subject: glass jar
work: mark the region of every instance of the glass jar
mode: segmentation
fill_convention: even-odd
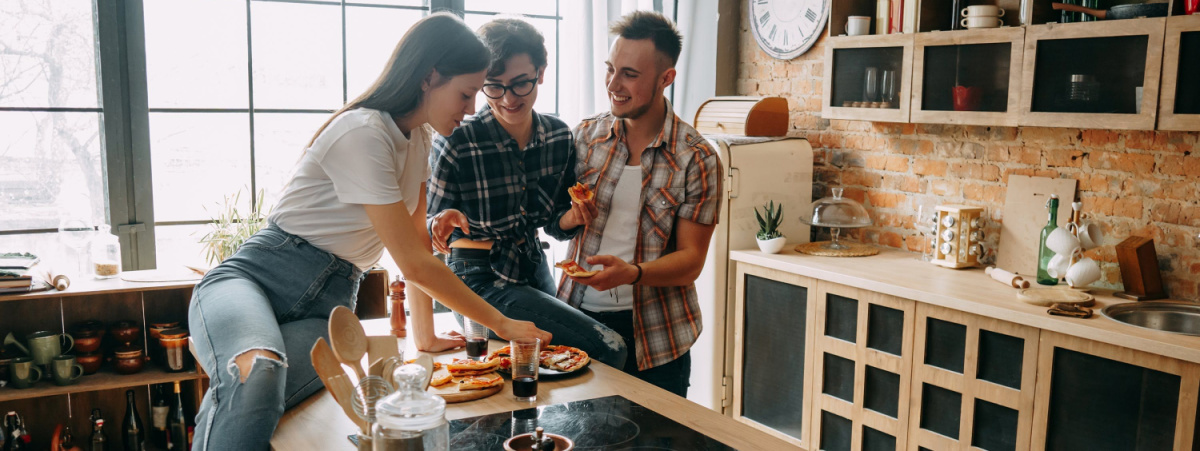
[[[372,431],[374,451],[393,451],[419,449],[427,451],[443,451],[449,449],[449,425],[445,418],[445,401],[440,397],[431,394],[423,389],[424,381],[428,380],[427,370],[419,365],[409,364],[396,369],[394,375],[398,388],[396,392],[379,401],[376,405],[376,422]]]
[[[115,277],[119,275],[121,271],[121,247],[119,239],[116,236],[109,233],[110,228],[106,225],[99,225],[97,235],[92,239],[91,250],[93,271],[93,275],[98,279],[107,279]]]

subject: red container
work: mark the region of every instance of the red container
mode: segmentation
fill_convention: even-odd
[[[1200,8],[1200,0],[1186,0],[1185,6],[1187,15],[1192,15],[1197,13]]]
[[[953,90],[954,111],[978,111],[982,95],[982,89],[977,87],[955,86]]]

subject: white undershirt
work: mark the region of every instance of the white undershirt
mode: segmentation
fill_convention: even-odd
[[[612,255],[627,262],[633,261],[635,251],[641,200],[642,169],[640,165],[624,167],[612,197],[611,206],[597,255]],[[633,285],[622,285],[607,291],[601,292],[589,287],[585,287],[581,307],[586,310],[596,312],[606,312],[631,310],[633,306]],[[596,265],[594,269],[602,269],[602,265]]]

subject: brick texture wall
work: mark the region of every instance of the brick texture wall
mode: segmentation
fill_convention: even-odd
[[[1026,127],[988,127],[879,123],[822,119],[821,112],[824,66],[824,38],[805,54],[791,61],[777,61],[761,51],[753,39],[746,16],[742,16],[738,95],[787,97],[791,110],[790,135],[808,138],[815,151],[815,197],[826,195],[828,186],[844,186],[847,195],[865,204],[877,224],[858,233],[861,240],[889,247],[917,250],[920,242],[913,227],[913,215],[919,202],[958,203],[985,207],[993,220],[987,238],[988,258],[994,258],[1009,174],[1077,179],[1077,196],[1085,212],[1101,225],[1106,235],[1100,247],[1088,253],[1102,264],[1103,278],[1095,286],[1120,289],[1122,283],[1113,246],[1131,235],[1154,237],[1160,265],[1171,298],[1199,301],[1200,293],[1200,133],[1127,131]]]

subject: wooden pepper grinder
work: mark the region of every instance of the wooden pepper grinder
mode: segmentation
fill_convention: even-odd
[[[400,338],[406,337],[406,320],[404,303],[406,299],[405,290],[406,283],[398,276],[396,277],[389,285],[391,293],[389,296],[391,313],[390,321],[391,331],[394,336]]]

